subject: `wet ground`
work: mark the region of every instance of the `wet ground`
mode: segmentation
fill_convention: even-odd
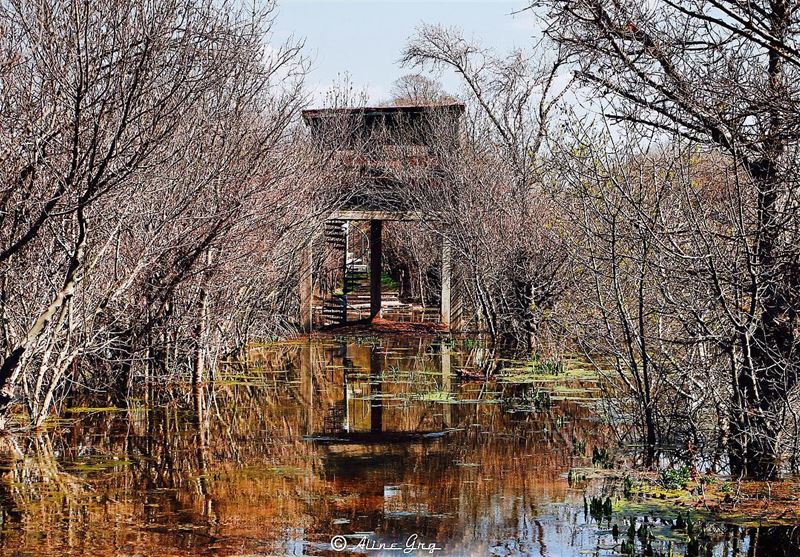
[[[613,438],[599,410],[599,386],[595,376],[576,361],[554,362],[532,358],[502,358],[470,339],[444,343],[412,337],[362,338],[274,344],[255,349],[248,367],[227,366],[217,372],[214,383],[194,392],[185,385],[153,385],[125,408],[111,408],[102,396],[69,400],[70,409],[43,434],[18,440],[19,453],[5,457],[0,484],[0,556],[127,555],[169,556],[210,555],[437,555],[441,556],[718,555],[800,555],[793,527],[755,528],[697,521],[688,528],[668,513],[629,515],[610,499],[603,481],[583,481],[575,470],[591,469]]]

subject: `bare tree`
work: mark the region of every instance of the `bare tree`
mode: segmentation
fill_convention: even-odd
[[[1,2],[3,70],[0,91],[4,188],[0,198],[0,278],[2,286],[2,323],[0,379],[2,423],[21,388],[33,422],[39,425],[47,416],[58,394],[79,371],[77,361],[92,362],[93,375],[86,380],[103,381],[103,371],[120,364],[127,378],[139,348],[145,346],[144,362],[154,356],[153,347],[178,346],[177,338],[191,338],[201,363],[210,332],[209,309],[219,270],[244,253],[230,250],[237,235],[275,221],[288,200],[274,192],[294,170],[282,151],[290,138],[286,134],[300,105],[303,67],[298,44],[272,49],[265,41],[271,27],[273,3],[251,12],[231,5],[179,0],[156,5],[17,1]],[[165,326],[182,313],[198,324],[191,333]]]
[[[633,3],[589,0],[576,2],[545,2],[548,34],[569,53],[578,78],[604,100],[607,118],[614,122],[628,122],[648,129],[678,134],[693,141],[717,147],[732,158],[739,199],[739,226],[733,239],[745,263],[724,283],[708,258],[706,271],[719,304],[723,305],[735,342],[724,347],[729,359],[733,401],[730,418],[730,458],[734,470],[760,477],[773,477],[779,469],[779,447],[790,397],[798,382],[797,348],[798,268],[797,232],[797,73],[797,10],[782,0],[752,3],[722,1]],[[735,290],[738,304],[732,304],[728,294]]]
[[[563,286],[561,266],[567,261],[562,242],[553,225],[557,217],[548,197],[542,189],[542,151],[552,112],[564,91],[564,85],[556,82],[561,61],[538,52],[515,51],[503,57],[464,39],[457,30],[434,26],[422,26],[409,42],[402,57],[405,63],[417,66],[453,70],[463,81],[469,103],[460,149],[452,152],[443,141],[437,170],[408,180],[418,186],[410,191],[418,197],[415,202],[437,216],[443,226],[439,230],[458,252],[458,259],[464,266],[464,284],[472,306],[477,309],[482,323],[495,338],[516,336],[528,343],[533,342],[538,321],[551,309]],[[444,127],[440,132],[443,137],[451,132]]]
[[[441,84],[436,81],[421,74],[408,74],[401,77],[394,82],[390,93],[392,98],[391,103],[396,105],[415,104],[433,104],[451,102],[456,100],[445,92]]]

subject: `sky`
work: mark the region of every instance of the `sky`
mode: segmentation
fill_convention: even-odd
[[[313,96],[312,104],[319,104],[324,98],[324,92],[347,73],[357,89],[366,91],[372,104],[388,100],[392,84],[400,76],[419,71],[402,67],[399,62],[403,48],[417,26],[423,23],[440,24],[461,28],[465,37],[473,38],[501,53],[516,48],[532,47],[537,30],[536,22],[530,12],[511,15],[526,6],[525,0],[487,0],[481,1],[443,0],[278,0],[278,11],[274,29],[276,43],[292,38],[305,40],[305,53],[312,63],[306,85]],[[459,94],[460,84],[453,74],[435,75],[449,93]]]

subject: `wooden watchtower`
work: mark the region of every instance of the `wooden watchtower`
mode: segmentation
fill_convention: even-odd
[[[384,221],[417,221],[423,219],[435,219],[435,215],[425,215],[408,201],[408,196],[403,195],[403,188],[408,187],[391,170],[394,165],[424,160],[428,165],[436,150],[458,146],[460,121],[464,112],[464,105],[459,103],[305,110],[302,115],[320,149],[329,149],[355,171],[359,179],[347,196],[348,201],[328,215],[325,227],[327,232],[337,234],[340,229],[346,234],[350,223],[364,221],[369,223],[369,270],[359,270],[348,267],[346,246],[344,262],[344,281],[360,272],[369,277],[369,321],[380,315],[382,298],[381,277],[382,233]],[[313,279],[311,269],[312,254],[310,244],[303,257],[300,288],[301,320],[304,329],[310,331],[313,326]],[[451,326],[451,256],[449,246],[443,241],[442,256],[440,319],[442,323]],[[346,298],[342,298],[344,309],[342,323],[347,319]]]

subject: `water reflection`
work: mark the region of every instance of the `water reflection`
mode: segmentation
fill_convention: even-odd
[[[67,422],[52,431],[29,439],[3,462],[0,489],[0,555],[320,555],[365,554],[352,549],[362,537],[376,544],[404,546],[410,536],[442,548],[436,555],[616,555],[620,553],[637,555],[797,555],[798,535],[790,528],[741,529],[722,525],[699,525],[692,542],[675,535],[668,523],[652,517],[637,517],[632,535],[622,517],[599,523],[585,510],[582,490],[572,490],[565,476],[570,467],[590,465],[592,448],[605,446],[608,433],[588,401],[573,397],[547,397],[548,404],[529,385],[486,382],[479,380],[488,358],[480,346],[453,347],[420,340],[276,344],[255,350],[247,370],[235,367],[219,371],[217,384],[196,390],[164,387],[147,394],[152,406],[134,402],[119,412],[101,408],[107,401],[87,398],[72,400]],[[329,544],[334,535],[346,536],[350,549],[336,553]],[[592,392],[584,380],[572,386]],[[398,555],[387,549],[369,555]]]
[[[301,388],[306,395],[306,433],[311,441],[327,443],[366,443],[397,442],[431,438],[446,434],[451,427],[454,396],[452,385],[450,348],[438,346],[438,353],[409,357],[397,347],[386,351],[369,345],[344,344],[318,353],[315,346],[308,345],[301,348]],[[321,368],[327,375],[320,380],[330,383],[333,388],[320,420],[315,420],[314,394],[320,383],[315,381],[314,372]],[[422,358],[423,362],[414,362],[414,358]],[[322,358],[321,367],[316,358]],[[407,367],[409,363],[420,367]]]

